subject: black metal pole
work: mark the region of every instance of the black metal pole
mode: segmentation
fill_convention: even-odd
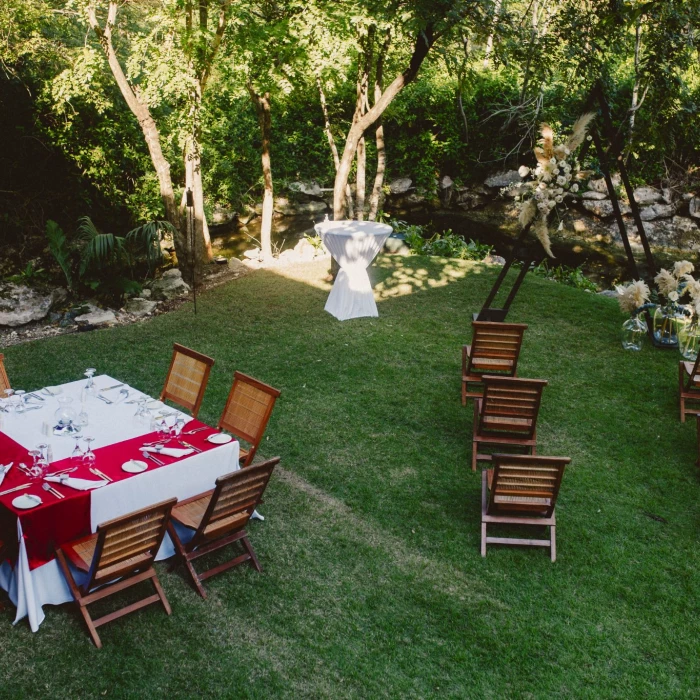
[[[189,221],[190,255],[191,273],[193,294],[194,314],[196,315],[197,311],[196,296],[196,269],[195,246],[194,219],[194,203],[192,190],[189,187],[186,192],[186,202],[188,210]]]

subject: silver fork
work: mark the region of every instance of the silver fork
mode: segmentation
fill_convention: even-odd
[[[203,451],[199,448],[194,446],[187,442],[183,440],[179,440],[179,443],[183,446],[189,448],[193,450],[197,453],[201,453]]]
[[[204,430],[211,429],[209,426],[204,426],[192,430],[186,431],[183,433],[186,435],[192,435],[199,432]]]
[[[144,450],[143,452],[142,450],[142,456],[147,459],[149,459],[153,461],[160,466],[164,466],[164,462],[163,462],[157,458],[151,453]]]

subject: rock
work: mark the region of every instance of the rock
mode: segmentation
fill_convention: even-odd
[[[613,216],[614,214],[612,203],[610,200],[605,199],[603,200],[583,200],[582,204],[585,209],[599,218],[607,218]],[[619,202],[620,210],[623,215],[628,214],[632,211],[629,206],[622,202]]]
[[[66,290],[59,288],[49,291],[42,291],[23,285],[9,283],[0,285],[0,326],[6,326],[15,327],[45,318],[49,312],[51,308],[63,302],[67,297]]]
[[[502,266],[506,264],[506,260],[501,256],[492,254],[485,257],[482,262],[486,264],[497,265]]]
[[[700,219],[700,197],[694,196],[689,201],[689,212],[690,216],[696,219]]]
[[[618,298],[619,296],[618,292],[614,289],[609,289],[607,290],[603,290],[597,293],[598,295],[610,298]]]
[[[404,198],[404,203],[410,207],[422,206],[427,202],[427,198],[425,194],[421,192],[413,192],[409,194]]]
[[[599,179],[589,181],[588,184],[589,189],[595,191],[603,193],[609,196],[607,185],[604,177]],[[613,173],[611,177],[612,183],[614,187],[619,187],[621,183],[621,178],[619,173]]]
[[[81,315],[75,318],[76,323],[82,326],[99,326],[112,325],[116,323],[116,317],[113,311],[109,309],[98,309],[86,314]]]
[[[636,188],[633,192],[634,199],[641,208],[655,203],[661,201],[663,195],[656,188],[645,186]]]
[[[318,197],[322,197],[322,191],[320,186],[314,181],[306,183],[298,181],[300,182],[293,182],[289,184],[289,190],[292,192],[309,196]]]
[[[301,214],[316,214],[328,211],[325,202],[320,201],[292,202],[286,198],[281,197],[276,199],[274,208],[275,212],[285,216],[293,216]]]
[[[136,316],[145,316],[153,312],[157,306],[157,302],[142,298],[131,298],[125,306],[126,312]]]
[[[228,263],[228,267],[230,271],[237,272],[241,272],[248,271],[249,268],[240,260],[236,258],[229,258]]]
[[[671,188],[662,188],[661,192],[662,194],[662,201],[667,204],[672,204],[673,200],[673,192]]]
[[[297,243],[293,249],[296,256],[300,261],[309,261],[313,260],[316,251],[313,245],[305,238],[301,238]]]
[[[443,190],[451,188],[454,184],[452,179],[449,175],[444,175],[439,182],[439,187]]]
[[[244,251],[243,256],[250,260],[258,260],[261,256],[261,248],[257,247],[250,250]]]
[[[411,254],[410,248],[408,246],[405,242],[403,235],[390,235],[386,240],[384,246],[384,252],[402,256],[406,256]]]
[[[169,300],[189,293],[190,287],[182,278],[182,274],[179,269],[174,268],[165,272],[161,279],[153,281],[150,286],[152,299],[157,300]]]
[[[140,295],[141,298],[148,299],[150,298],[152,293],[150,289],[143,289]]]
[[[211,223],[214,225],[225,225],[234,221],[238,216],[237,212],[234,211],[220,205],[215,205],[212,212],[211,219]]]
[[[412,186],[412,180],[409,178],[399,178],[392,181],[389,185],[390,194],[394,195],[403,194],[407,192]]]
[[[484,205],[486,202],[485,192],[483,190],[486,188],[471,188],[463,187],[457,189],[455,192],[454,201],[457,207],[464,210],[469,210],[477,208]]]
[[[492,188],[502,188],[511,186],[511,185],[520,183],[523,180],[517,170],[510,170],[504,172],[498,173],[488,178],[484,181],[485,186]]]
[[[640,218],[644,221],[649,221],[661,218],[669,218],[673,216],[675,212],[675,206],[660,203],[645,207],[640,210]]]
[[[278,257],[278,261],[281,263],[287,263],[296,261],[296,252],[292,249],[288,249],[281,252]]]
[[[607,199],[608,195],[607,191],[604,193],[593,190],[588,190],[590,191],[583,192],[581,196],[583,200],[602,200]]]

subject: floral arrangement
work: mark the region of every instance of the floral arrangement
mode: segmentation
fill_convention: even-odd
[[[574,152],[585,140],[589,123],[594,117],[594,113],[588,113],[581,116],[574,124],[570,136],[565,140],[556,144],[553,129],[547,124],[541,124],[541,145],[534,148],[534,153],[538,163],[534,169],[522,165],[518,172],[524,178],[532,175],[532,180],[527,183],[529,190],[523,198],[520,209],[519,222],[523,228],[535,220],[534,231],[547,254],[552,257],[548,220],[550,215],[564,199],[567,194],[578,192],[579,186],[575,181],[586,176],[580,172],[580,165],[574,156]]]
[[[691,274],[694,270],[693,264],[684,260],[675,262],[672,273],[662,268],[654,279],[658,287],[659,293],[667,298],[671,306],[676,307],[683,296],[687,294],[691,303],[690,307],[684,306],[687,315],[700,315],[700,282],[696,281]]]
[[[637,280],[626,286],[618,285],[615,288],[618,294],[618,302],[621,310],[625,313],[632,315],[637,312],[649,301],[650,295],[650,290],[647,284],[641,280]]]

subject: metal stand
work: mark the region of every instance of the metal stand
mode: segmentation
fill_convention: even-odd
[[[610,162],[614,160],[624,186],[646,259],[649,282],[653,282],[653,278],[656,274],[656,267],[629,179],[621,152],[623,143],[619,131],[615,133],[609,108],[601,82],[597,81],[585,103],[584,112],[588,111],[597,105],[602,118],[602,129],[609,146],[607,151],[604,147],[597,128],[593,126],[590,131],[608,191],[613,210],[627,258],[630,276],[637,279],[641,278],[632,250],[620,206],[611,175]],[[531,248],[521,257],[523,266],[502,308],[492,308],[491,306],[510,268],[521,253],[518,248],[532,225],[528,225],[521,232],[515,242],[511,254],[488,296],[480,312],[473,314],[473,320],[504,321],[511,305],[532,263],[537,257]],[[645,311],[650,338],[653,344],[661,348],[654,340],[650,313]],[[591,142],[585,142],[580,157],[582,161],[588,151]]]
[[[189,187],[186,192],[186,205],[188,210],[189,224],[190,263],[191,265],[191,278],[193,293],[194,314],[196,315],[197,311],[196,294],[196,268],[195,245],[194,216],[194,203],[192,190]]]

